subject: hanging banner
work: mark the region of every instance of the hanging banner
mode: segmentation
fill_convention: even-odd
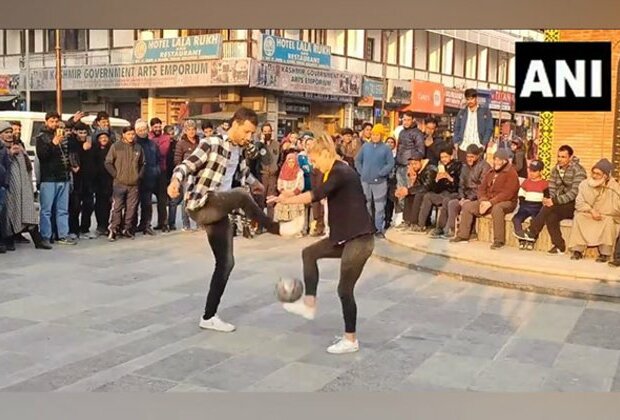
[[[203,59],[221,59],[222,41],[221,34],[207,34],[187,37],[171,38],[165,38],[149,40],[139,40],[134,44],[133,55],[134,62],[138,63],[164,61],[197,60]]]
[[[388,102],[391,103],[403,105],[407,105],[411,103],[412,87],[411,81],[388,79]]]
[[[262,34],[260,42],[260,58],[264,61],[271,61],[280,63],[316,67],[331,68],[331,50],[329,46],[291,39],[278,37],[271,35]]]
[[[203,86],[236,86],[249,84],[249,75],[250,59],[232,59],[226,60],[162,63],[68,67],[62,69],[62,79],[63,90],[134,89]],[[38,68],[30,70],[31,91],[55,91],[55,68]],[[22,82],[19,86],[25,86],[25,71],[21,73]]]
[[[327,70],[258,61],[253,61],[251,71],[250,86],[260,88],[290,92],[306,92],[327,95],[350,96],[361,96],[362,75],[332,70]]]

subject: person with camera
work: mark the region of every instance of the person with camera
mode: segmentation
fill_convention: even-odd
[[[58,243],[62,245],[75,245],[76,241],[69,238],[69,214],[68,210],[69,204],[71,162],[70,157],[69,143],[65,135],[64,129],[60,128],[61,117],[56,111],[45,114],[45,125],[36,137],[36,152],[40,165],[40,226],[43,242],[48,245],[52,238],[52,221],[54,219],[58,234]]]

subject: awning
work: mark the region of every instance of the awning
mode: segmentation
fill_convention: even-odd
[[[18,97],[16,96],[18,95],[3,95],[5,96],[0,96],[0,102],[8,102],[13,100]]]
[[[188,117],[188,119],[193,120],[206,120],[223,121],[227,121],[233,118],[234,112],[213,112],[215,113],[202,114]],[[266,114],[263,112],[259,112],[258,115]]]

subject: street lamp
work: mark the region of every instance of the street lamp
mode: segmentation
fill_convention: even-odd
[[[383,92],[382,96],[381,117],[381,122],[383,125],[384,119],[385,105],[387,93],[387,53],[389,41],[394,30],[383,30],[382,33],[383,43],[383,47],[382,51],[383,55],[382,60],[383,65],[382,69],[383,81]]]

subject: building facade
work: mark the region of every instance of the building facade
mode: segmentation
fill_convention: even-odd
[[[63,30],[61,39],[63,74],[63,112],[70,112],[81,109],[87,112],[106,110],[112,115],[131,120],[141,117],[161,116],[168,123],[175,123],[182,118],[193,116],[224,118],[239,105],[249,106],[260,113],[261,119],[277,126],[280,136],[291,130],[305,129],[334,132],[344,127],[360,128],[362,123],[382,120],[395,127],[403,110],[410,110],[421,116],[432,114],[440,117],[444,126],[450,130],[451,118],[463,105],[462,92],[469,87],[480,89],[497,120],[516,119],[524,131],[534,126],[536,115],[514,115],[514,46],[517,41],[542,41],[541,31],[439,30],[246,30],[150,30]],[[55,41],[53,30],[15,30],[0,30],[0,75],[20,83],[2,97],[4,102],[23,107],[25,92],[29,87],[32,111],[55,109]],[[189,37],[201,37],[201,56],[183,55],[178,51],[189,51],[183,43]],[[217,54],[209,55],[210,47],[217,48]],[[152,50],[160,56],[149,59]]]

